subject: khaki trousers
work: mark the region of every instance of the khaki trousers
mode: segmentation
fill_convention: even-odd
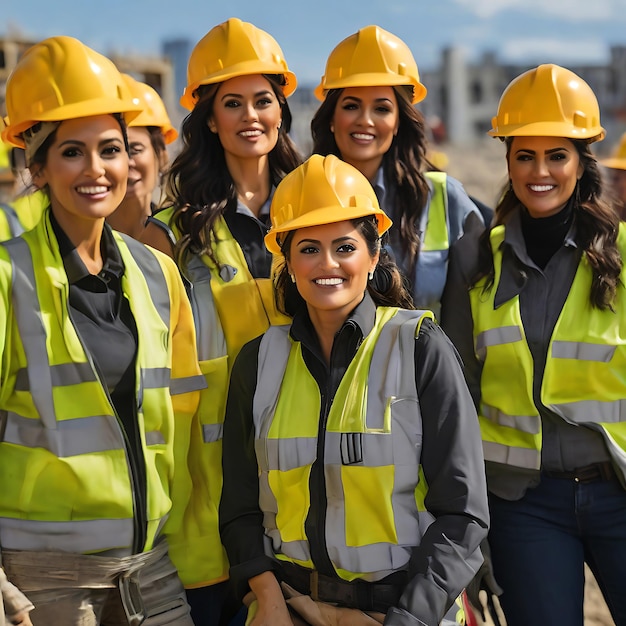
[[[168,555],[166,542],[162,542],[150,552],[123,558],[116,558],[58,553],[2,550],[3,565],[10,580],[25,593],[36,607],[31,613],[32,626],[147,626],[193,626],[183,586]]]

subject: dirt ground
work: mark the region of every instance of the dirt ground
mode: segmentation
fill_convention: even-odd
[[[462,182],[467,192],[485,203],[492,208],[507,181],[504,144],[495,139],[487,138],[466,146],[440,146],[436,148],[444,153],[448,161],[446,169],[449,174]],[[614,622],[609,613],[601,593],[591,572],[587,569],[586,574],[585,605],[585,626],[614,626]]]

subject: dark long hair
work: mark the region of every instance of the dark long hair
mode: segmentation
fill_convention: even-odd
[[[188,249],[199,254],[207,254],[216,265],[221,265],[215,255],[212,243],[215,237],[215,225],[229,206],[236,205],[237,195],[234,182],[227,167],[223,148],[218,136],[209,130],[208,121],[213,113],[215,97],[221,83],[198,87],[197,91],[199,98],[194,108],[183,121],[182,134],[183,148],[172,164],[168,173],[166,188],[167,204],[174,206],[173,220],[182,235],[176,246],[175,255],[179,260]],[[284,176],[301,163],[301,158],[288,134],[291,126],[291,113],[282,89],[284,76],[264,75],[271,85],[282,111],[282,122],[276,145],[269,154],[271,185],[277,185]]]
[[[590,292],[590,302],[595,308],[612,310],[618,287],[621,283],[620,276],[623,265],[623,260],[617,244],[619,225],[619,218],[615,210],[603,195],[602,177],[596,160],[590,149],[589,144],[583,140],[572,140],[583,166],[583,174],[578,182],[572,199],[574,216],[576,223],[576,242],[585,255],[592,271],[592,282]],[[492,289],[494,281],[494,268],[490,237],[491,229],[498,225],[507,223],[512,214],[524,208],[511,187],[507,185],[495,210],[492,227],[484,232],[481,236],[478,266],[477,272],[472,281],[475,285],[481,278],[486,278],[484,291]],[[512,138],[507,138],[507,162],[510,155]]]
[[[396,188],[397,211],[395,221],[400,232],[400,242],[407,261],[407,274],[411,277],[419,255],[420,243],[417,227],[428,198],[429,186],[423,172],[434,168],[426,158],[427,142],[426,130],[423,115],[411,103],[411,90],[406,87],[393,87],[398,102],[399,122],[398,131],[389,149],[383,158],[383,169],[385,180]],[[335,89],[329,91],[310,123],[313,142],[313,152],[325,156],[331,153],[342,159],[333,134],[330,129],[337,105],[343,89]]]
[[[369,253],[372,258],[379,252],[380,256],[372,280],[368,281],[367,289],[373,300],[377,306],[394,306],[409,309],[414,309],[413,301],[402,276],[395,263],[382,245],[375,216],[368,216],[350,220],[354,227],[365,239]],[[291,280],[286,263],[290,258],[290,248],[295,231],[290,231],[284,238],[282,249],[284,259],[278,269],[275,281],[277,306],[282,313],[293,316],[298,309],[305,305],[304,300]]]

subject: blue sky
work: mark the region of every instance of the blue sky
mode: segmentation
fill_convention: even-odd
[[[610,45],[626,45],[626,7],[623,0],[218,0],[107,0],[98,3],[90,0],[2,0],[0,34],[20,33],[35,39],[61,34],[74,36],[105,55],[111,53],[152,55],[159,54],[163,40],[187,37],[194,43],[216,24],[235,16],[266,30],[278,40],[290,67],[298,77],[300,84],[314,85],[322,75],[327,54],[344,37],[369,24],[377,24],[399,36],[411,47],[420,68],[436,69],[442,47],[453,45],[461,46],[470,60],[485,51],[494,51],[499,60],[532,64],[544,62],[601,64],[608,62]]]

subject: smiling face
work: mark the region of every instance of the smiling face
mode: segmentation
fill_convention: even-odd
[[[338,99],[331,124],[331,128],[342,159],[360,170],[369,180],[373,180],[385,154],[389,149],[398,130],[399,124],[399,112],[396,94],[391,86],[378,86],[376,87],[353,87],[344,89]]]
[[[312,321],[330,317],[342,323],[363,298],[367,285],[368,273],[376,267],[379,255],[371,256],[367,243],[360,231],[355,228],[350,220],[335,223],[309,227],[296,230],[290,244],[288,264],[289,271],[295,279],[296,286],[301,296],[306,302]]]
[[[248,159],[266,156],[276,145],[282,117],[280,104],[270,82],[261,75],[248,75],[230,79],[221,84],[216,94],[213,106],[213,113],[208,122],[210,130],[218,135],[226,155],[227,162],[232,159]]]
[[[125,199],[135,198],[143,204],[149,204],[153,193],[158,184],[159,178],[159,161],[152,145],[150,133],[146,127],[128,127],[128,136],[131,159],[127,189]]]
[[[530,215],[535,218],[546,217],[558,213],[567,203],[574,192],[578,179],[583,175],[583,167],[577,150],[573,142],[566,138],[544,137],[513,137],[508,154],[508,168],[513,190],[520,201],[527,209]]]

